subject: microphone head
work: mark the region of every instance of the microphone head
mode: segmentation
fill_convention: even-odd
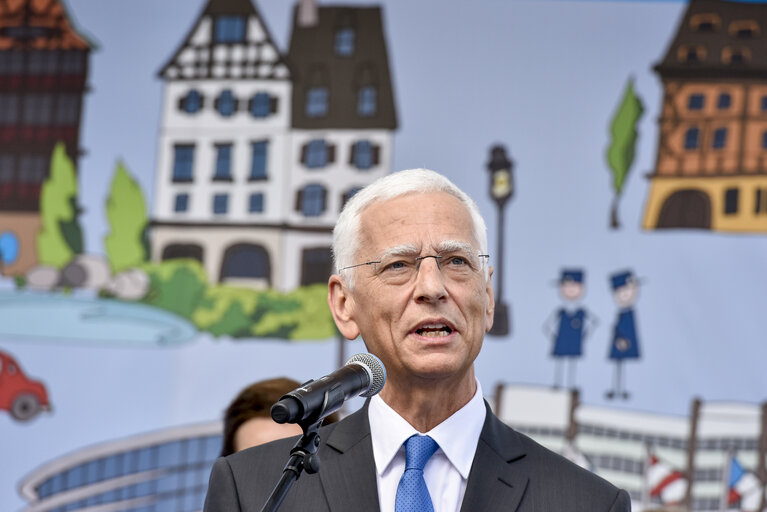
[[[358,396],[365,397],[370,397],[380,392],[384,385],[386,380],[386,371],[384,366],[379,358],[369,353],[359,353],[354,355],[347,361],[345,365],[355,364],[361,366],[366,370],[370,377],[370,384],[367,390]]]

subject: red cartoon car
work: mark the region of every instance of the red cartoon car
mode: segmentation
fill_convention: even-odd
[[[7,410],[14,419],[21,421],[30,420],[43,410],[49,411],[51,409],[47,392],[42,382],[29,379],[23,372],[17,362],[7,353],[0,351],[0,410]]]

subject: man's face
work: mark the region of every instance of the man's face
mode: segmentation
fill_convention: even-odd
[[[487,279],[481,269],[468,273],[467,279],[453,279],[447,266],[460,263],[460,259],[442,258],[440,270],[434,257],[421,260],[419,271],[410,282],[396,284],[388,283],[380,275],[381,267],[361,266],[350,270],[356,273],[348,307],[351,329],[343,332],[348,337],[358,331],[362,336],[368,349],[383,361],[390,379],[459,379],[474,375],[470,371],[481,347],[484,335],[492,325],[494,300],[489,271]],[[379,259],[393,248],[411,247],[412,256],[424,256],[445,253],[445,247],[464,245],[475,257],[480,251],[468,210],[457,198],[442,192],[405,195],[367,207],[361,215],[361,241],[355,263]]]
[[[618,306],[622,308],[626,308],[635,305],[638,295],[638,286],[635,280],[631,280],[624,285],[618,288],[614,292],[614,298]]]

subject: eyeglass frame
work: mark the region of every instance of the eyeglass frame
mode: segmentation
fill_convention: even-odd
[[[346,270],[363,266],[368,266],[382,263],[385,258],[390,255],[399,253],[405,247],[410,248],[410,246],[392,248],[387,250],[381,258],[377,260],[372,260],[344,267],[339,269],[339,273]],[[420,265],[425,259],[434,258],[437,268],[441,270],[440,260],[447,256],[451,256],[451,254],[441,254],[417,256],[413,257],[413,260],[416,264],[416,271],[415,276],[420,270]],[[459,251],[472,252],[473,248],[467,248],[465,243],[459,242],[447,242],[445,249],[439,252],[449,253]],[[476,256],[486,265],[489,260],[489,254],[478,253]],[[482,262],[478,267],[478,271],[482,271]],[[403,258],[409,258],[409,256],[402,255]]]

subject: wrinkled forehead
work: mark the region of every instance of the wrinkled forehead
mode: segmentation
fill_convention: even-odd
[[[362,211],[360,219],[361,226],[358,253],[363,253],[367,256],[372,256],[371,251],[380,254],[392,252],[403,255],[414,255],[449,252],[458,250],[479,251],[479,243],[474,232],[474,225],[468,207],[457,198],[442,191],[423,194],[405,195],[371,204]]]

